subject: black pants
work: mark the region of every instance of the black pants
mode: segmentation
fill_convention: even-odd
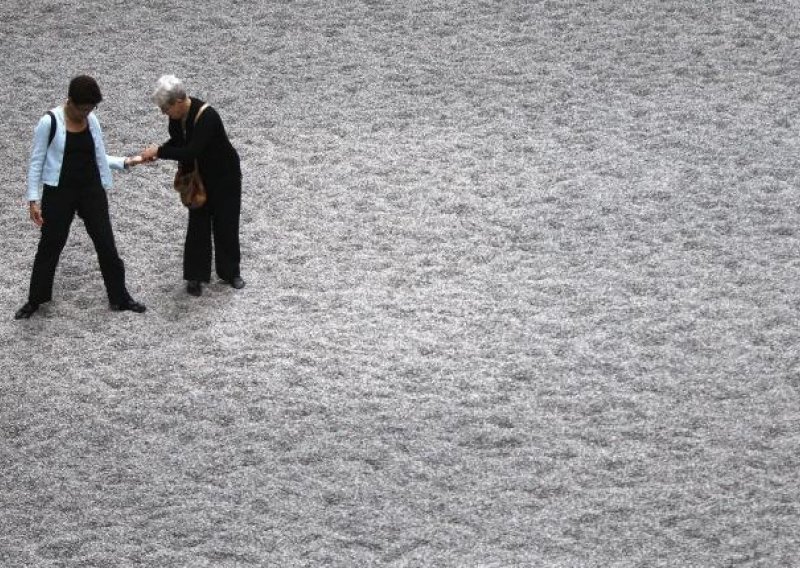
[[[29,302],[37,305],[51,300],[54,278],[60,255],[66,243],[76,211],[82,219],[96,251],[109,302],[113,304],[121,304],[130,299],[125,283],[125,273],[124,264],[117,252],[110,219],[106,191],[99,185],[85,188],[57,187],[45,186],[41,202],[42,214],[44,221],[32,272],[29,293]]]
[[[212,237],[216,273],[221,279],[230,280],[240,275],[240,251],[239,232],[241,205],[241,175],[225,178],[204,180],[208,196],[207,202],[203,207],[189,211],[189,216],[184,251],[183,271],[185,280],[210,281],[212,254]]]

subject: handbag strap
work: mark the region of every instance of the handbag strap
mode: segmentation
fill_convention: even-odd
[[[196,125],[200,117],[209,105],[209,103],[204,103],[199,110],[193,122],[195,126]],[[197,161],[195,158],[195,171],[199,171],[199,166]],[[186,137],[185,130],[185,125],[184,128],[184,138]]]
[[[200,117],[209,105],[208,103],[204,103],[198,111],[193,122],[194,125],[196,125]],[[182,123],[182,128],[184,139],[186,138],[186,124],[185,119]]]
[[[194,120],[194,124],[196,125],[200,117],[204,111],[209,105],[208,103],[204,103],[199,110]]]

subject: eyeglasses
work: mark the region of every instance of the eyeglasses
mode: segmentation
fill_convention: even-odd
[[[84,104],[80,105],[74,104],[73,106],[79,111],[85,114],[88,114],[97,109],[98,105],[88,104]]]

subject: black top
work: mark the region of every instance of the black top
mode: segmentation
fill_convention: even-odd
[[[66,142],[59,181],[59,186],[74,187],[84,187],[96,185],[101,183],[100,175],[96,160],[94,141],[88,126],[85,130],[75,133],[67,131],[66,136]]]
[[[196,125],[194,123],[197,113],[205,102],[191,97],[191,105],[184,124],[181,120],[169,120],[168,130],[171,138],[158,149],[158,158],[179,161],[187,171],[194,168],[194,159],[198,160],[200,172],[204,179],[234,176],[241,176],[240,161],[239,155],[229,141],[220,116],[213,107],[209,106],[204,110]]]

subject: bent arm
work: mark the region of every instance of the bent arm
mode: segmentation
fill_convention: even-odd
[[[194,128],[191,139],[186,146],[177,146],[168,144],[163,145],[158,148],[157,158],[181,161],[191,161],[197,159],[211,142],[220,120],[219,116],[212,107],[208,107],[198,121]]]

